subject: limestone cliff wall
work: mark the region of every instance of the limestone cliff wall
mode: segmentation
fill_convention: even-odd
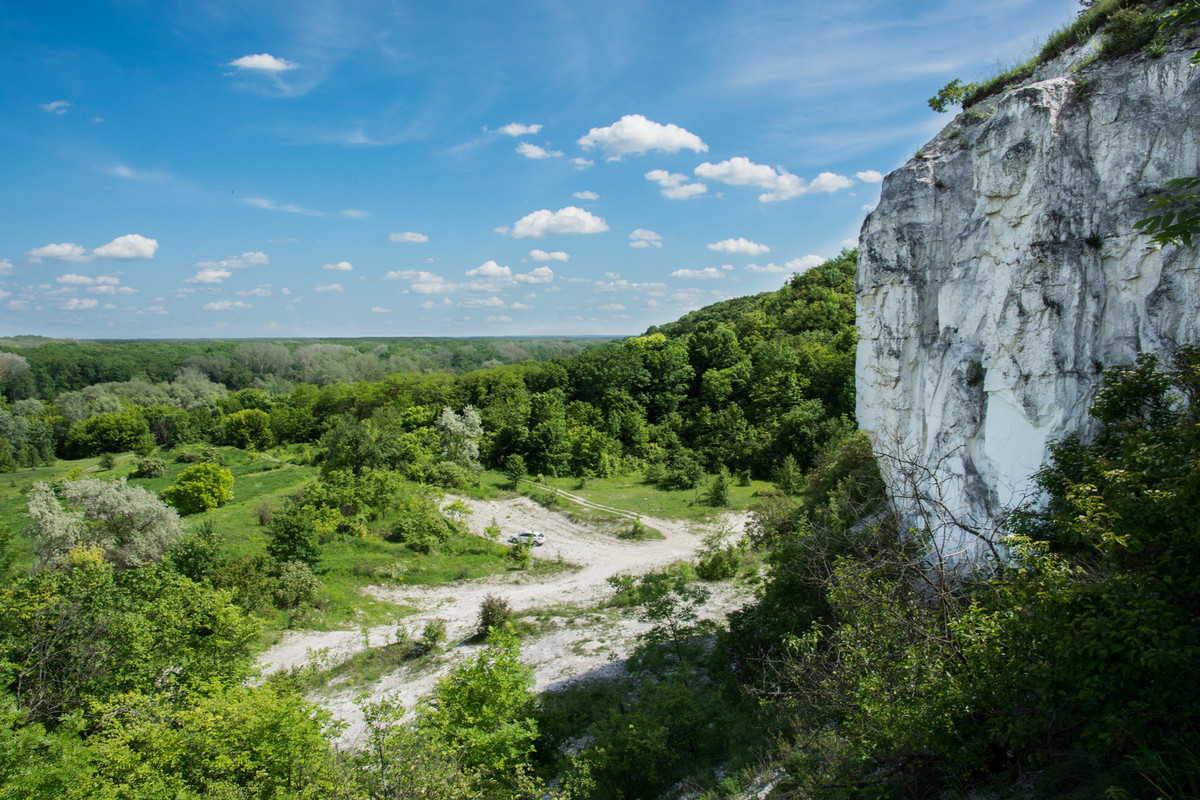
[[[974,525],[987,526],[1003,508],[1025,497],[1050,441],[1088,426],[1087,410],[1104,367],[1131,362],[1139,351],[1172,352],[1177,343],[1200,340],[1200,248],[1153,250],[1131,224],[1147,213],[1144,199],[1170,178],[1200,173],[1200,69],[1187,64],[1192,49],[1176,49],[1158,60],[1139,55],[1071,72],[1072,54],[1044,67],[1027,85],[987,100],[958,117],[908,163],[885,178],[880,204],[863,225],[856,285],[858,304],[857,409],[859,425],[870,433],[879,451],[901,458],[885,464],[890,487],[911,514],[913,493],[935,495],[948,513]]]

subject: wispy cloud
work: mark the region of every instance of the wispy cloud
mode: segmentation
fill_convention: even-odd
[[[310,216],[325,216],[325,212],[308,209],[292,204],[278,204],[268,199],[255,197],[253,198],[246,198],[241,202],[260,208],[267,210],[280,211],[296,214]]]
[[[62,100],[57,100],[51,102],[38,105],[42,110],[48,113],[59,115],[66,114],[73,104],[71,102]]]

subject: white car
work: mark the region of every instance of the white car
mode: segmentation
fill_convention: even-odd
[[[545,539],[544,534],[536,531],[527,531],[511,535],[508,543],[517,544],[539,546],[543,544]]]

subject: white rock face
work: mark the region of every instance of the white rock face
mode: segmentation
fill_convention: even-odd
[[[1171,177],[1200,174],[1200,72],[1186,63],[1194,47],[1154,59],[1141,55],[1097,64],[1077,75],[1066,69],[1068,59],[1049,65],[1025,86],[988,99],[958,117],[906,165],[886,177],[880,203],[863,225],[856,286],[858,306],[857,415],[880,452],[900,458],[885,465],[890,490],[909,515],[922,512],[911,497],[928,494],[968,526],[989,527],[1003,509],[1028,496],[1031,476],[1045,460],[1048,443],[1072,432],[1088,433],[1088,410],[1103,368],[1132,362],[1139,351],[1170,355],[1179,343],[1200,341],[1200,248],[1153,250],[1131,224],[1148,214],[1145,199]],[[941,534],[948,552],[980,546],[961,530]]]

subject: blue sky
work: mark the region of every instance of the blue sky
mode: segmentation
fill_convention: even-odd
[[[854,242],[865,214],[878,200],[881,176],[910,158],[950,118],[932,113],[924,101],[951,78],[979,79],[1024,58],[1079,10],[1075,0],[739,2],[322,2],[46,0],[7,4],[0,20],[0,80],[0,333],[86,338],[482,335],[635,333],[717,300],[765,291]]]

